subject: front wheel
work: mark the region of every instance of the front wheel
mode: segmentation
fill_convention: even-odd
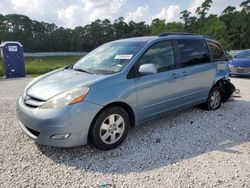
[[[206,103],[203,105],[205,109],[210,111],[211,110],[218,110],[216,109],[220,108],[222,101],[222,95],[220,87],[216,86],[210,91],[210,93]]]
[[[101,150],[107,150],[112,149],[120,145],[122,142],[126,137],[127,136],[130,125],[129,117],[128,114],[123,108],[119,107],[113,107],[106,109],[99,114],[98,115],[90,129],[89,138],[92,144],[97,148]]]

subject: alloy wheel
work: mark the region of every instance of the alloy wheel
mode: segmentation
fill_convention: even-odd
[[[221,99],[221,95],[219,91],[217,90],[215,90],[212,95],[211,97],[211,101],[210,105],[212,109],[217,109],[220,104]]]
[[[125,128],[125,122],[122,116],[117,114],[110,114],[102,123],[100,129],[100,137],[103,142],[107,144],[113,144],[117,142],[122,136],[124,132]]]

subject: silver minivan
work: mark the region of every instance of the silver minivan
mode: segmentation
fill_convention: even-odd
[[[218,43],[210,37],[185,33],[164,33],[158,36],[129,38],[106,43],[89,53],[73,65],[53,71],[38,77],[28,84],[22,95],[17,102],[17,114],[22,130],[39,144],[61,147],[70,147],[86,144],[90,142],[99,149],[106,150],[117,147],[127,136],[129,129],[142,123],[170,112],[198,105],[208,110],[216,110],[227,100],[235,89],[228,79],[228,58]]]

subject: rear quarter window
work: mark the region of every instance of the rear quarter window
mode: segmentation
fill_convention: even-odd
[[[213,61],[223,61],[227,60],[227,58],[223,50],[222,49],[217,43],[209,41],[206,41],[207,44],[211,54]]]
[[[180,58],[180,62],[182,67],[195,65],[208,63],[210,62],[210,58],[208,49],[204,41],[205,40],[193,39],[179,39],[181,40],[177,40],[177,44],[179,52]]]

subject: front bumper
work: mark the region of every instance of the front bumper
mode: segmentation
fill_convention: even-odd
[[[17,102],[17,116],[20,122],[20,126],[23,131],[30,137],[35,140],[38,144],[61,147],[71,147],[76,146],[83,145],[87,144],[89,127],[90,127],[91,123],[95,116],[101,108],[101,106],[84,101],[80,103],[66,107],[57,109],[45,109],[35,108],[27,106],[23,101],[21,96]],[[54,135],[63,135],[65,134],[70,134],[69,138],[61,139],[52,139],[51,137]]]

